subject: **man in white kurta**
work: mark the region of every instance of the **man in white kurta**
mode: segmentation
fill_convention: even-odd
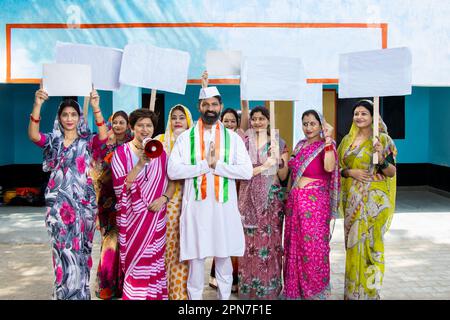
[[[191,146],[193,137],[191,130],[184,131],[177,139],[169,159],[168,168],[168,175],[171,180],[185,180],[180,221],[180,261],[189,260],[189,273],[187,287],[188,295],[191,300],[201,300],[204,284],[204,263],[206,257],[215,257],[216,276],[218,284],[218,298],[226,301],[230,297],[233,278],[231,256],[243,256],[245,248],[243,228],[238,207],[235,179],[247,180],[252,177],[253,169],[251,161],[242,139],[235,133],[227,129],[229,144],[229,154],[228,163],[223,162],[218,155],[214,155],[215,159],[210,157],[210,144],[216,141],[216,129],[218,118],[223,107],[218,91],[214,86],[201,90],[199,108],[202,116],[204,147],[204,160],[200,155],[201,150],[200,143],[195,144],[196,157],[200,160],[192,164],[192,151]],[[221,177],[228,178],[228,199],[222,202],[217,200],[214,175]],[[206,177],[206,198],[198,197],[200,180],[201,176]]]

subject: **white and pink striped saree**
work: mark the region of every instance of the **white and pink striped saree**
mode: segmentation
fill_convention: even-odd
[[[162,196],[167,186],[167,177],[166,172],[167,156],[165,152],[159,157],[151,160],[140,172],[128,191],[125,182],[128,174],[133,168],[132,151],[127,143],[116,149],[112,161],[113,180],[117,203],[116,208],[118,212],[117,222],[119,230],[120,264],[124,274],[123,295],[123,300],[166,300],[168,296],[166,274],[164,262],[166,226],[166,209],[164,205],[159,212],[148,211],[148,206],[156,199]]]

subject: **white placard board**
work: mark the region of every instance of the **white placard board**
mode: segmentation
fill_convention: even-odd
[[[206,60],[206,65],[208,73],[208,76],[240,76],[241,72],[241,51],[207,51]]]
[[[300,100],[302,87],[305,83],[305,75],[303,65],[301,59],[290,57],[244,57],[241,69],[241,100],[288,101]]]
[[[180,94],[184,94],[186,88],[190,58],[190,53],[177,50],[161,48],[145,44],[128,44],[124,49],[120,74],[120,82],[127,85],[145,88],[161,90]]]
[[[114,91],[120,89],[119,77],[122,58],[122,50],[119,49],[89,45],[71,43],[57,42],[55,53],[55,59],[56,63],[76,64],[81,64],[90,65],[92,72],[92,79],[95,89]]]
[[[90,92],[92,91],[91,66],[90,65],[70,64],[43,64],[43,89],[47,92],[49,96],[90,96]]]
[[[410,50],[407,47],[399,48],[376,50],[348,53],[340,55],[339,66],[339,98],[348,98],[393,96],[406,95],[411,94],[412,66],[412,58]]]

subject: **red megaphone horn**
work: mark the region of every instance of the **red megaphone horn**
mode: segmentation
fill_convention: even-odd
[[[144,152],[148,158],[155,158],[159,157],[162,153],[163,151],[163,147],[162,143],[158,140],[150,138],[145,138],[142,143],[144,147]]]

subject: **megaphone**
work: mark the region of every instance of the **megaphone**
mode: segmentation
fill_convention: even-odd
[[[144,152],[147,157],[150,158],[156,158],[160,156],[161,155],[163,151],[163,147],[162,143],[158,140],[147,137],[143,140],[142,144],[144,148]]]

